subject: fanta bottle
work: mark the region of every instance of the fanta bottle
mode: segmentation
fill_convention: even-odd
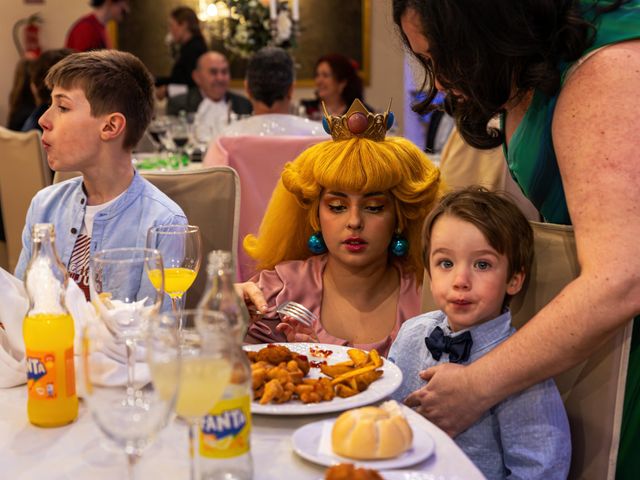
[[[229,318],[231,330],[239,345],[243,341],[248,327],[249,317],[245,303],[237,294],[234,287],[235,272],[233,267],[231,251],[213,250],[208,254],[207,277],[207,282],[203,296],[198,305],[199,309],[223,312]]]
[[[251,414],[250,407],[252,395],[251,367],[247,356],[241,346],[247,326],[248,316],[244,303],[237,295],[233,287],[234,272],[230,252],[217,250],[209,254],[207,289],[199,305],[201,309],[223,312],[228,320],[229,340],[234,351],[231,378],[222,398],[203,419],[200,433],[199,450],[202,475],[202,480],[251,480],[254,475],[250,450]]]
[[[29,299],[30,306],[23,324],[23,332],[26,353],[28,398],[27,409],[29,419],[32,424],[43,427],[53,427],[68,424],[77,417],[78,407],[78,400],[75,389],[74,352],[74,322],[64,304],[64,295],[68,280],[68,275],[55,250],[55,237],[53,224],[35,224],[32,231],[32,256],[25,274],[25,285]]]
[[[250,450],[251,415],[250,407],[252,395],[251,374],[251,367],[247,356],[238,344],[235,352],[230,384],[226,387],[222,398],[204,418],[201,425],[199,448],[202,476],[202,480],[251,480],[253,476],[253,468]]]

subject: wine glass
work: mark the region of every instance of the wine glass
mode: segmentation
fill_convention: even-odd
[[[234,360],[234,341],[229,331],[227,318],[225,313],[206,310],[187,310],[180,313],[173,312],[165,314],[180,324],[180,342],[182,365],[177,400],[175,409],[178,416],[185,420],[189,428],[190,479],[200,480],[200,467],[197,452],[201,420],[216,404],[221,398],[231,378],[232,367]]]
[[[201,239],[199,226],[189,225],[161,225],[152,227],[148,231],[146,244],[148,248],[158,249],[162,255],[164,267],[164,289],[171,299],[172,303],[172,310],[177,311],[182,309],[184,293],[188,290],[195,280],[198,273],[201,260]],[[159,276],[163,273],[159,271],[151,273],[151,280],[159,283]]]
[[[160,310],[164,292],[162,255],[157,250],[142,248],[117,248],[102,250],[96,253],[91,260],[90,285],[91,300],[106,328],[111,335],[115,350],[123,346],[126,352],[128,385],[133,395],[133,383],[135,379],[136,341],[146,329],[150,316]]]
[[[176,118],[170,123],[168,132],[172,141],[175,146],[175,152],[179,160],[178,164],[182,164],[185,153],[185,147],[190,139],[190,126],[186,118],[181,116],[181,117]]]
[[[144,450],[171,419],[177,396],[180,378],[180,354],[179,325],[176,319],[156,313],[152,315],[144,328],[138,331],[136,342],[144,348],[146,361],[136,369],[131,385],[115,380],[111,374],[117,366],[108,353],[112,340],[112,334],[98,318],[89,318],[83,328],[80,369],[80,383],[86,403],[94,421],[103,433],[127,453],[128,477],[134,479],[135,467]]]
[[[148,129],[149,133],[154,141],[156,149],[159,152],[164,149],[165,136],[169,128],[170,124],[169,118],[166,116],[156,116],[150,123]]]

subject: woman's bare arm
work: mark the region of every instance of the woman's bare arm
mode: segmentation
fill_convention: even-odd
[[[466,367],[448,364],[430,369],[423,377],[430,380],[427,387],[412,394],[407,401],[451,435],[461,432],[474,422],[483,412],[509,395],[565,370],[585,359],[618,329],[640,312],[640,160],[640,136],[637,132],[640,116],[640,40],[609,47],[597,53],[583,64],[568,80],[558,100],[553,123],[553,138],[568,205],[575,231],[578,256],[581,267],[580,276],[568,285],[543,309],[512,337],[486,356]]]

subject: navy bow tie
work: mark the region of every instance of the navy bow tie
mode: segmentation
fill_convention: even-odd
[[[433,358],[437,361],[441,358],[442,353],[448,353],[450,363],[460,363],[468,360],[473,342],[469,331],[464,332],[454,337],[445,335],[441,327],[436,327],[425,340],[426,345],[430,352]]]

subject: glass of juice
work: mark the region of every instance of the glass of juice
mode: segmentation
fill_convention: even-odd
[[[164,270],[153,271],[149,272],[151,281],[156,284],[160,284],[160,277],[164,274],[164,290],[171,299],[173,312],[182,310],[184,294],[194,282],[198,273],[201,261],[201,239],[199,226],[190,225],[160,225],[152,227],[148,230],[146,244],[148,248],[157,249],[162,255]]]
[[[181,371],[175,412],[189,425],[190,479],[200,480],[200,472],[197,452],[200,426],[204,417],[220,400],[230,380],[234,355],[234,340],[228,327],[229,323],[224,313],[205,310],[186,310],[179,313],[170,312],[163,315],[176,320],[180,324],[179,334],[181,354]],[[151,373],[157,386],[164,382],[163,372],[152,369]]]

